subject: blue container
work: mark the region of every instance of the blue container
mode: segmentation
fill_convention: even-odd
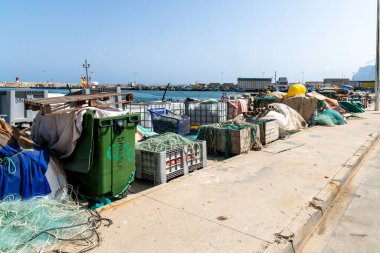
[[[151,114],[153,128],[154,132],[161,134],[169,132],[178,133],[176,134],[186,135],[190,133],[190,117],[183,115],[179,115],[172,112],[165,108],[158,108],[154,109],[147,109]]]

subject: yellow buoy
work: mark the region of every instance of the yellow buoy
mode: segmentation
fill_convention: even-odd
[[[288,97],[292,97],[298,95],[306,94],[307,89],[306,88],[305,86],[299,83],[300,84],[295,84],[289,87],[288,91],[286,96]]]

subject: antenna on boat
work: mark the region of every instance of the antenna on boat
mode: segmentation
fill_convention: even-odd
[[[89,85],[89,79],[88,72],[88,68],[90,68],[90,64],[87,63],[87,59],[85,59],[85,63],[83,64],[83,68],[85,68],[86,72],[86,83],[88,87]]]
[[[69,92],[69,94],[72,94],[71,88],[67,82],[66,86]]]
[[[166,87],[165,91],[162,98],[162,102],[166,101],[165,100],[165,97],[168,89],[170,85],[170,83],[168,83]]]

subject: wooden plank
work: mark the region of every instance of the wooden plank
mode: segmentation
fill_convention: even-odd
[[[48,98],[25,100],[25,104],[26,108],[34,110],[41,110],[42,114],[48,114],[62,110],[68,107],[73,107],[68,110],[77,110],[81,108],[84,108],[83,105],[87,104],[92,107],[106,107],[111,105],[133,103],[133,93],[121,93],[111,92],[109,93],[102,93],[83,95],[76,95],[60,97]],[[97,102],[108,100],[112,97],[119,97],[126,98],[122,100],[110,103],[99,103]]]
[[[28,100],[25,100],[25,104],[30,105],[36,104],[42,105],[53,104],[64,103],[73,102],[86,101],[92,99],[105,99],[113,96],[117,96],[128,97],[129,101],[133,99],[133,94],[131,93],[97,93],[99,94],[79,95],[65,96],[61,97],[49,98],[44,98]]]
[[[64,112],[70,112],[75,111],[81,109],[90,107],[91,106],[85,107],[75,107],[67,108],[67,107],[63,105],[59,105],[55,107],[51,107],[50,105],[44,105],[46,106],[41,106],[41,108],[48,106],[51,108],[49,109],[45,109],[47,110],[41,109],[43,115],[50,114],[56,114]],[[100,108],[104,107],[108,107],[112,105],[121,104],[126,104],[130,103],[130,102],[123,100],[123,101],[108,103],[97,104],[93,104],[92,108],[93,107]],[[38,107],[38,110],[40,110],[40,107]],[[92,101],[95,102],[97,101]]]
[[[107,107],[111,105],[122,104],[122,105],[131,103],[131,102],[124,100],[121,101],[108,103],[100,104],[99,104],[95,107]]]
[[[277,121],[278,120],[270,120],[266,122],[259,124],[260,128],[260,140],[263,145],[266,145],[278,139],[279,139],[279,125]]]
[[[230,130],[231,153],[235,155],[248,152],[251,148],[251,133],[249,128],[244,128],[246,129],[236,130]],[[217,150],[222,153],[226,152],[225,151],[226,145],[227,131],[229,130],[223,129],[220,130],[220,135],[217,141]]]
[[[46,105],[42,107],[42,113],[43,115],[48,114],[52,112],[51,107],[50,105]]]
[[[88,102],[88,106],[92,107],[96,107],[98,104],[96,100],[89,100]]]

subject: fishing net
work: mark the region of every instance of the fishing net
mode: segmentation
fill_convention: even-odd
[[[276,97],[275,96],[262,95],[254,97],[254,109],[259,108],[265,107],[272,103],[274,103],[276,101]]]
[[[324,110],[320,115],[319,114],[316,120],[317,125],[330,126],[341,125],[345,124],[345,120],[343,116],[338,112],[334,110],[326,109],[328,110]]]
[[[186,146],[191,147],[195,147],[193,146],[200,145],[198,143],[176,134],[172,133],[168,133],[153,137],[147,140],[136,145],[136,148],[147,151],[158,152],[168,151],[171,150],[184,147]]]
[[[95,247],[100,240],[95,228],[99,227],[102,220],[107,220],[107,225],[111,225],[112,221],[102,218],[96,213],[83,208],[76,202],[68,200],[54,200],[40,197],[36,197],[26,200],[15,199],[10,196],[0,202],[0,253],[19,252],[47,252],[56,251],[60,252],[69,250],[77,252],[85,252]]]
[[[180,134],[189,134],[190,132],[190,119],[188,116],[184,115],[178,115],[164,108],[157,108],[155,109],[151,109],[147,110],[151,113],[151,115],[154,131],[160,134],[166,133],[169,132]]]
[[[257,130],[258,126],[256,124],[252,124],[240,122],[226,121],[228,122],[224,122],[211,125],[202,126],[199,131],[197,139],[201,140],[205,140],[207,144],[207,151],[211,154],[218,154],[218,143],[220,140],[220,136],[222,132],[226,134],[225,143],[225,149],[224,155],[226,159],[232,156],[232,147],[233,143],[231,141],[231,130],[240,130],[248,128],[250,129],[250,137],[249,141],[251,144],[251,149],[259,149],[260,146],[257,134]]]

